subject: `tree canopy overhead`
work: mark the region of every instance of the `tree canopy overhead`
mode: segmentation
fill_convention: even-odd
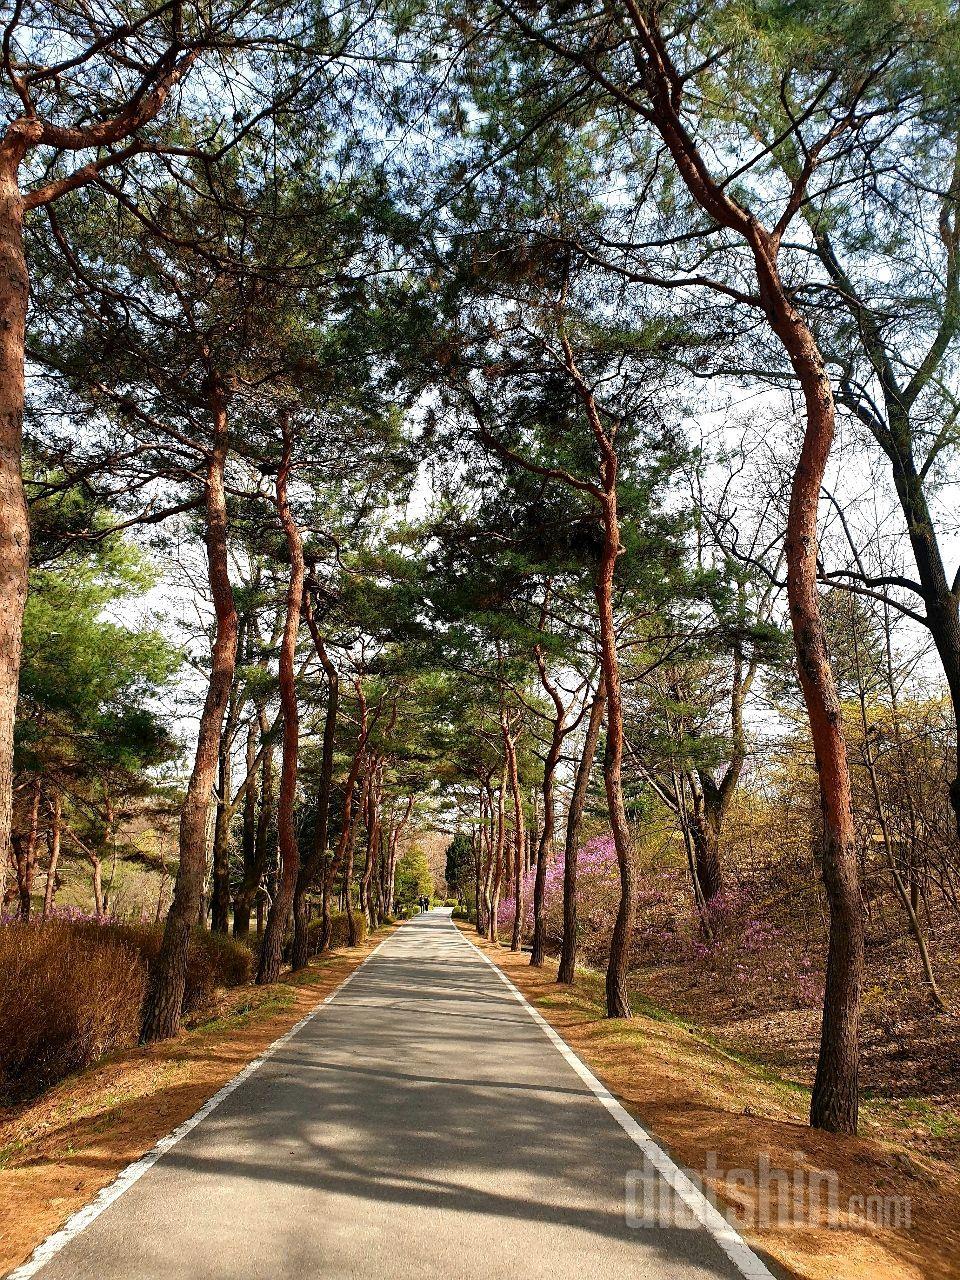
[[[715,956],[743,929],[746,908],[786,914],[822,984],[811,1123],[856,1132],[868,943],[895,916],[936,1008],[945,1005],[959,872],[960,567],[955,563],[960,307],[960,86],[956,13],[936,0],[677,4],[371,4],[224,0],[211,5],[17,0],[5,20],[0,71],[0,852],[6,906],[28,918],[44,864],[43,915],[71,888],[70,859],[91,869],[95,915],[110,914],[100,864],[137,846],[164,930],[141,1013],[143,1041],[172,1036],[181,1022],[192,930],[258,937],[258,981],[406,908],[442,880],[481,933],[574,980],[578,955],[604,967],[607,1015],[630,1018],[644,959],[669,935]],[[176,839],[141,838],[160,807],[180,821]]]

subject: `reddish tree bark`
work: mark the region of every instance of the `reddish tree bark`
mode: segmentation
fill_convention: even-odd
[[[714,222],[743,241],[752,255],[759,296],[755,299],[735,289],[724,289],[742,302],[758,304],[789,358],[804,400],[806,422],[792,483],[786,537],[787,591],[801,687],[805,700],[818,771],[824,827],[822,867],[830,914],[830,933],[820,1050],[810,1112],[812,1126],[855,1134],[858,1112],[859,1026],[864,953],[864,929],[851,804],[851,789],[839,700],[829,663],[816,586],[818,499],[835,429],[834,396],[813,332],[793,304],[779,273],[778,258],[782,238],[803,206],[812,177],[829,144],[843,129],[857,127],[856,87],[849,111],[812,146],[805,146],[803,160],[774,228],[766,228],[749,208],[739,202],[731,183],[716,180],[687,125],[687,79],[672,61],[656,8],[633,0],[625,0],[628,54],[638,76],[629,84],[616,82],[597,67],[590,50],[572,51],[538,31],[527,17],[511,9],[512,18],[532,37],[574,63],[623,108],[644,119],[659,133],[691,197]],[[622,734],[618,724],[619,689],[611,682],[610,645],[604,640],[604,667],[608,700],[607,794],[617,791]],[[598,582],[598,603],[606,611],[613,564],[608,560]],[[616,512],[605,511],[606,551],[610,550]],[[618,996],[616,976],[608,971],[608,1004]],[[622,945],[619,916],[614,938],[618,951]],[[614,821],[615,842],[620,819]]]
[[[173,1036],[179,1028],[185,982],[189,938],[198,916],[206,874],[206,839],[208,814],[217,765],[221,728],[234,677],[237,651],[237,617],[229,571],[225,473],[228,450],[228,403],[226,390],[219,376],[211,373],[207,391],[214,426],[205,482],[206,544],[208,576],[215,612],[215,629],[210,678],[201,717],[194,763],[180,819],[178,871],[160,952],[151,972],[142,1017],[141,1040],[145,1043]]]
[[[739,236],[752,252],[761,308],[790,360],[803,396],[806,418],[804,435],[792,482],[786,535],[787,591],[801,686],[805,700],[818,770],[824,826],[822,873],[830,910],[830,933],[820,1050],[811,1106],[811,1125],[834,1131],[856,1133],[858,1113],[859,1025],[864,952],[862,907],[854,841],[850,779],[838,696],[830,667],[817,592],[817,514],[821,484],[834,437],[835,409],[832,388],[813,333],[794,306],[779,274],[778,261],[781,238],[802,205],[819,154],[811,151],[772,232],[713,177],[683,119],[684,83],[667,50],[655,12],[628,0],[626,6],[635,34],[634,50],[649,102],[643,113],[661,135],[691,196],[716,223]]]
[[[10,853],[13,782],[13,737],[22,646],[23,614],[26,600],[29,554],[29,522],[21,474],[22,427],[24,396],[24,347],[29,285],[22,235],[23,204],[17,181],[17,170],[26,148],[6,137],[0,145],[0,895],[2,899]]]
[[[275,982],[280,972],[283,941],[289,923],[300,864],[294,812],[299,753],[299,715],[296,685],[295,658],[304,588],[305,566],[301,533],[289,505],[289,481],[292,464],[293,432],[289,416],[282,417],[283,451],[276,482],[276,503],[290,561],[290,575],[287,589],[285,622],[279,657],[279,687],[283,722],[281,774],[277,816],[280,868],[278,891],[271,906],[261,949],[256,982],[260,984]]]
[[[547,859],[552,847],[555,824],[555,810],[554,789],[556,772],[566,735],[569,731],[566,722],[568,711],[555,684],[549,678],[542,650],[539,644],[534,650],[541,682],[554,704],[554,717],[552,722],[551,739],[544,765],[542,792],[544,813],[535,856],[535,874],[533,904],[533,928],[531,966],[543,966],[546,951],[545,895]]]
[[[615,421],[609,433],[605,430],[594,395],[577,368],[568,335],[560,333],[563,365],[582,404],[598,453],[599,483],[580,479],[565,469],[536,464],[504,446],[490,433],[474,400],[479,431],[483,439],[503,457],[538,474],[556,479],[591,497],[598,509],[604,542],[595,579],[595,595],[600,634],[601,668],[606,692],[608,729],[604,773],[608,812],[618,863],[621,893],[606,976],[606,1008],[608,1017],[631,1017],[627,986],[627,970],[635,918],[636,873],[633,858],[633,844],[623,799],[622,770],[624,747],[622,700],[613,603],[613,587],[617,560],[623,549],[619,537],[618,492],[618,456],[614,445]],[[565,301],[566,286],[561,301]]]
[[[561,339],[565,366],[579,396],[599,452],[599,488],[591,488],[600,510],[603,544],[595,580],[595,594],[599,624],[601,669],[606,701],[607,740],[604,761],[604,777],[608,811],[620,875],[620,900],[612,937],[605,982],[607,1017],[632,1017],[627,982],[628,965],[635,920],[636,875],[632,837],[626,815],[622,784],[624,744],[622,699],[613,600],[613,586],[617,561],[623,549],[620,541],[618,503],[618,459],[612,432],[605,431],[594,395],[578,370],[568,337],[564,334]]]

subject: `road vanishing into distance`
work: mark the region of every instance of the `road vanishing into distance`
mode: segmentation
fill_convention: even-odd
[[[36,1273],[44,1280],[287,1280],[318,1277],[400,1280],[515,1277],[519,1280],[634,1280],[638,1277],[693,1280],[770,1275],[729,1229],[723,1249],[716,1227],[632,1226],[627,1223],[627,1178],[636,1173],[662,1178],[603,1101],[492,966],[458,931],[446,912],[434,911],[409,922],[389,937],[336,996]]]

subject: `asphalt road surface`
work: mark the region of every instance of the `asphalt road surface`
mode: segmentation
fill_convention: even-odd
[[[315,1277],[387,1280],[458,1278],[713,1280],[742,1275],[705,1228],[629,1227],[625,1215],[625,1178],[645,1166],[642,1153],[479,953],[463,938],[445,913],[433,912],[397,930],[335,999],[39,1271],[42,1280],[287,1280]]]

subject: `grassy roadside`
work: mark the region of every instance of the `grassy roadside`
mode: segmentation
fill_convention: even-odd
[[[195,1113],[204,1102],[343,981],[389,932],[382,930],[356,948],[339,950],[269,987],[245,986],[225,992],[215,1011],[189,1026],[177,1039],[147,1048],[133,1048],[109,1056],[85,1071],[67,1079],[31,1103],[0,1112],[0,1276],[19,1264],[75,1211],[86,1204],[128,1164],[149,1150],[157,1140]]]
[[[714,1042],[688,1024],[640,1000],[636,1016],[627,1023],[604,1018],[602,978],[581,972],[573,989],[555,985],[556,964],[550,960],[542,970],[531,969],[528,954],[517,955],[479,940],[471,926],[461,924],[464,934],[488,954],[640,1122],[689,1170],[708,1170],[711,1152],[719,1171],[746,1170],[762,1181],[763,1160],[791,1174],[790,1189],[819,1174],[836,1173],[840,1211],[835,1225],[827,1225],[826,1204],[812,1213],[805,1195],[799,1223],[779,1224],[775,1201],[770,1225],[764,1225],[755,1189],[714,1178],[705,1179],[726,1206],[740,1214],[737,1224],[747,1239],[793,1277],[816,1280],[955,1280],[960,1274],[960,1172],[886,1135],[848,1139],[812,1131],[805,1123],[809,1094],[805,1088]],[[910,1224],[865,1220],[862,1214],[845,1210],[856,1197],[910,1197]],[[869,1104],[867,1129],[875,1128],[885,1104]]]

